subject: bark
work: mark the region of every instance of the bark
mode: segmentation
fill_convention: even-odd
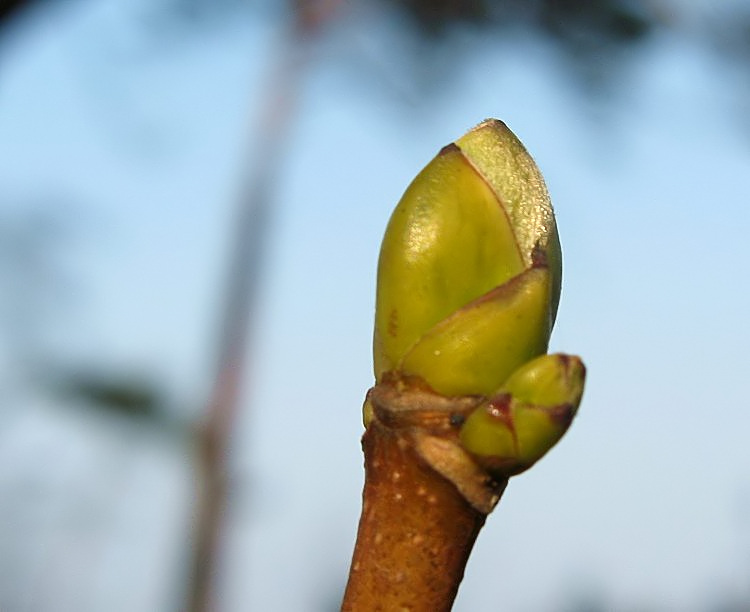
[[[451,610],[471,549],[488,513],[497,502],[507,481],[493,479],[468,456],[457,443],[457,427],[477,402],[475,398],[448,399],[419,390],[405,390],[385,384],[372,390],[369,397],[374,415],[364,435],[365,477],[362,513],[342,610],[356,612],[394,611],[437,612]]]

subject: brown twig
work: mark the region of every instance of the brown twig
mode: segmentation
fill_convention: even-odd
[[[310,56],[309,45],[326,19],[331,17],[340,0],[315,0],[295,4],[293,10],[294,22],[281,41],[277,64],[272,72],[265,101],[252,144],[257,154],[256,162],[248,174],[241,190],[227,281],[227,290],[218,347],[217,367],[213,389],[206,417],[196,432],[196,506],[194,516],[193,548],[186,608],[189,612],[211,612],[217,608],[213,592],[227,500],[228,449],[247,367],[245,360],[250,341],[251,315],[257,299],[271,212],[271,194],[283,154],[283,147],[291,127],[305,66]]]
[[[403,385],[386,383],[373,388],[368,399],[373,411],[373,417],[363,438],[365,461],[365,481],[362,512],[342,612],[406,611],[413,612],[444,612],[450,610],[460,584],[469,555],[487,514],[498,501],[507,481],[493,479],[462,450],[457,442],[457,427],[481,398],[446,398]]]

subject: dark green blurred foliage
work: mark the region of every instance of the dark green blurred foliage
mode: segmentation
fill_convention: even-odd
[[[718,3],[714,7],[691,8],[690,3],[660,2],[653,0],[594,0],[587,2],[567,0],[291,0],[285,3],[268,0],[162,0],[151,5],[144,27],[164,32],[174,27],[188,37],[190,28],[213,27],[235,19],[248,18],[249,12],[274,13],[285,10],[303,31],[307,23],[319,27],[321,21],[334,21],[337,15],[355,12],[360,7],[391,12],[399,16],[413,36],[430,46],[450,45],[457,30],[472,30],[487,36],[502,38],[510,33],[522,32],[556,48],[576,84],[588,95],[599,95],[620,78],[630,52],[642,47],[660,33],[669,32],[683,39],[695,38],[707,52],[739,66],[736,80],[729,84],[746,96],[750,78],[750,8],[740,3]],[[28,10],[64,6],[63,0],[14,0],[0,8],[0,29]],[[412,58],[424,67],[432,61],[439,61],[444,68],[443,75],[451,75],[450,61],[460,64],[464,56],[459,53],[422,53],[423,47],[418,47],[420,58]]]
[[[143,420],[152,420],[160,418],[162,414],[163,399],[156,387],[152,382],[136,378],[124,377],[116,374],[108,375],[101,375],[88,372],[81,372],[70,376],[62,380],[58,387],[61,393],[73,399],[87,403],[96,407],[126,416]]]
[[[498,27],[524,27],[538,30],[558,40],[571,48],[596,42],[600,44],[636,42],[654,29],[658,19],[649,2],[631,2],[616,0],[601,0],[585,3],[571,0],[440,0],[433,2],[422,0],[408,0],[401,2],[388,1],[407,12],[417,29],[422,33],[438,37],[455,24],[463,22],[485,28]]]
[[[599,0],[591,2],[579,2],[571,0],[441,0],[434,2],[423,0],[409,0],[402,2],[391,0],[380,0],[404,12],[417,35],[435,44],[450,40],[451,33],[457,26],[468,27],[489,36],[501,38],[512,32],[524,32],[554,46],[567,61],[567,67],[580,85],[590,93],[603,85],[613,82],[621,71],[621,62],[625,53],[646,41],[662,24],[663,20],[650,2],[643,0]]]
[[[625,69],[637,50],[642,49],[662,33],[698,43],[708,55],[738,66],[735,77],[728,80],[727,86],[745,99],[750,97],[750,8],[740,3],[719,3],[710,7],[696,7],[687,2],[661,2],[653,0],[517,0],[294,0],[284,4],[266,0],[249,0],[243,3],[236,0],[165,0],[161,4],[165,16],[189,21],[211,23],[210,16],[225,16],[240,8],[252,7],[265,12],[274,12],[286,9],[298,23],[308,23],[310,14],[323,15],[332,22],[337,13],[343,15],[356,13],[358,7],[395,14],[415,39],[424,44],[414,47],[414,57],[410,58],[425,74],[432,72],[431,64],[438,62],[443,84],[471,57],[461,53],[454,34],[469,31],[501,40],[511,35],[524,34],[543,44],[551,45],[562,60],[561,69],[570,73],[570,83],[587,96],[598,98],[617,89],[614,84],[629,82]],[[422,84],[429,84],[430,79],[421,79]],[[605,96],[609,102],[617,99]]]

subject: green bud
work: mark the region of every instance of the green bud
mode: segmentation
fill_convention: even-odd
[[[562,354],[549,354],[537,358],[525,364],[519,368],[508,378],[502,389],[517,399],[526,403],[542,406],[556,406],[564,404],[578,406],[580,402],[584,386],[585,368],[579,357]]]
[[[545,351],[560,294],[560,249],[551,205],[541,174],[523,146],[503,123],[488,119],[456,142],[444,148],[412,182],[394,211],[385,234],[379,260],[374,341],[375,374],[379,383],[387,372],[420,376],[436,391],[445,395],[486,394],[497,388],[517,366]]]
[[[374,407],[368,393],[368,395],[363,404],[362,414],[363,418],[363,424],[366,430],[370,424],[375,417]]]
[[[521,142],[503,122],[495,119],[487,119],[471,130],[457,141],[458,146],[491,187],[507,213],[526,267],[532,266],[534,249],[542,251],[550,268],[552,283],[552,323],[555,319],[561,288],[562,264],[561,249],[551,200],[540,170]]]
[[[532,268],[460,309],[428,331],[405,356],[399,370],[405,374],[421,376],[436,392],[449,396],[476,394],[489,395],[499,387],[516,368],[530,359],[546,351],[550,332],[549,295],[550,282],[548,269],[542,266]]]
[[[455,145],[449,145],[417,176],[405,193],[390,219],[381,248],[378,270],[374,354],[376,376],[379,380],[385,371],[396,369],[404,355],[429,329],[461,307],[520,273],[524,265],[506,214],[493,192]]]
[[[567,430],[576,412],[582,395],[586,369],[579,358],[560,354],[541,356],[525,364],[513,373],[500,391],[470,414],[460,431],[460,439],[464,448],[476,456],[490,468],[509,476],[524,471],[530,467],[552,448]]]

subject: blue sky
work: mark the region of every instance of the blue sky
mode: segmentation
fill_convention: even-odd
[[[629,80],[604,112],[583,101],[553,51],[520,38],[466,42],[468,62],[430,102],[410,103],[417,90],[404,71],[391,69],[405,41],[381,46],[392,23],[358,15],[313,49],[277,190],[263,296],[258,308],[249,391],[234,439],[237,491],[230,516],[223,587],[227,610],[321,610],[343,584],[358,516],[361,485],[360,404],[372,381],[370,347],[377,251],[388,216],[409,181],[441,147],[487,116],[502,118],[524,142],[544,172],[556,209],[564,253],[563,295],[551,349],[580,354],[590,370],[580,417],[560,445],[532,471],[515,479],[481,535],[456,604],[456,610],[555,610],[578,597],[600,598],[613,610],[704,610],[719,597],[750,594],[750,452],[745,381],[749,300],[743,254],[750,224],[750,139],[737,131],[729,70],[683,38],[666,36],[634,54]],[[271,13],[182,37],[142,27],[148,3],[73,3],[49,21],[31,21],[3,43],[3,83],[0,93],[0,218],[11,224],[33,205],[60,215],[68,239],[55,247],[56,263],[75,281],[60,301],[53,297],[38,350],[67,364],[119,368],[155,377],[167,387],[175,411],[198,415],[210,384],[214,331],[234,201],[244,167],[259,155],[251,141],[281,25]],[[9,343],[0,355],[7,398],[0,442],[0,495],[7,496],[29,484],[44,493],[0,512],[0,532],[33,534],[10,542],[16,563],[10,600],[37,610],[165,610],[176,595],[188,518],[191,479],[184,447],[135,428],[125,429],[49,399],[25,385]]]

